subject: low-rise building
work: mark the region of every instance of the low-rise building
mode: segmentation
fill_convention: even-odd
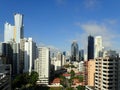
[[[52,83],[52,85],[54,85],[59,86],[60,84],[60,78],[55,78]]]
[[[64,76],[64,77],[68,79],[70,79],[71,75],[71,74],[66,73],[62,75]]]

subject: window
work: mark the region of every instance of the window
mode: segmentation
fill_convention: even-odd
[[[108,71],[108,73],[113,73],[113,71]]]
[[[113,67],[108,67],[108,69],[113,69]]]
[[[108,63],[108,65],[113,65],[113,63]]]

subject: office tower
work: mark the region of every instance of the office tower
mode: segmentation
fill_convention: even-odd
[[[80,61],[84,61],[84,50],[82,48],[79,52],[79,57]]]
[[[19,55],[20,46],[19,43],[16,43],[12,41],[8,43],[6,43],[6,55],[7,61],[6,59],[6,64],[11,64],[12,70],[12,74],[13,76],[17,74],[19,74],[19,57],[20,53]]]
[[[26,41],[24,43],[24,72],[28,72],[31,73],[34,68],[34,61],[36,58],[36,44],[37,43],[33,42],[32,38],[30,38],[26,39]]]
[[[119,68],[120,64],[120,59],[116,53],[114,55],[110,55],[109,51],[108,54],[109,56],[104,57],[100,57],[96,59],[95,64],[96,69],[95,72],[95,90],[119,90],[120,88],[120,66]]]
[[[95,52],[94,56],[95,54],[95,58],[104,56],[102,54],[103,50],[101,49],[103,49],[102,42],[102,37],[100,36],[96,36],[95,39],[95,47],[94,45],[95,49],[94,54]]]
[[[14,75],[19,74],[19,66],[20,52],[20,44],[18,43],[12,42],[14,43],[11,43],[12,48],[13,52],[12,66],[12,71]]]
[[[25,43],[27,39],[25,38],[23,39],[21,39],[20,42],[20,54],[19,67],[20,68],[19,71],[21,73],[23,73],[24,67],[24,62],[25,58],[24,60],[25,47]]]
[[[12,41],[11,42],[5,43],[1,43],[0,47],[2,44],[2,51],[3,49],[2,53],[2,57],[1,55],[2,61],[2,63],[5,64],[11,64],[12,66],[11,65],[12,69],[12,75],[20,74],[19,73],[19,65],[20,51],[20,47],[19,43],[16,43]]]
[[[21,40],[24,36],[23,29],[23,15],[17,13],[17,14],[14,15],[14,19],[15,25],[12,25],[6,22],[4,26],[4,42],[15,41],[16,43],[20,43],[20,38]]]
[[[50,52],[49,48],[45,47],[39,47],[38,49],[38,53],[39,53],[38,57],[35,61],[35,71],[38,72],[39,76],[39,80],[36,82],[39,84],[43,84],[48,85],[49,84],[50,70]]]
[[[24,38],[23,25],[23,15],[21,14],[16,13],[14,16],[15,27],[14,28],[14,40],[18,43],[20,43],[20,39]]]
[[[78,45],[76,41],[73,41],[72,45],[71,46],[71,58],[72,60],[70,61],[79,61],[79,49]]]
[[[12,90],[11,87],[11,65],[9,64],[0,64],[0,90]]]
[[[89,60],[88,63],[88,70],[87,68],[88,72],[88,79],[87,77],[88,81],[87,79],[88,84],[87,82],[88,86],[94,86],[95,76],[95,60]]]
[[[94,37],[90,35],[89,37],[88,35],[88,61],[90,59],[94,59]]]

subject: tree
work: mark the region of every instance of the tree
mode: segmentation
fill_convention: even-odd
[[[21,82],[22,84],[21,79],[21,75],[16,76],[15,78],[12,82],[12,86],[13,88],[17,87],[21,87]]]
[[[71,68],[75,68],[75,67],[72,63]]]
[[[83,76],[81,76],[83,75],[79,76],[79,81],[82,82],[83,82]]]
[[[37,80],[38,80],[38,78],[39,76],[37,72],[33,71],[32,71],[29,77],[29,83],[33,85],[35,85]]]
[[[67,87],[66,90],[75,90],[71,87]]]
[[[85,90],[85,86],[80,86],[80,85],[76,88],[79,90]]]
[[[17,75],[13,81],[12,83],[13,89],[17,87],[19,88],[24,87],[28,86],[26,87],[33,86],[35,85],[37,80],[38,80],[38,76],[39,76],[37,72],[32,71],[30,75],[28,72],[21,74]]]
[[[63,66],[66,68],[69,68],[71,66],[68,64]]]
[[[75,73],[72,69],[70,73],[71,74],[71,78],[73,78],[75,75]]]

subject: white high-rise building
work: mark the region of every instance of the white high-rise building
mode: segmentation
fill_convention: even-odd
[[[33,69],[34,65],[34,61],[36,58],[36,54],[35,56],[36,52],[36,43],[33,42],[32,38],[28,38],[28,41],[27,38],[24,44],[24,72],[29,72],[30,73]]]
[[[20,39],[24,37],[23,28],[23,15],[17,13],[17,14],[14,15],[15,24],[14,33],[14,38],[17,43],[20,43]]]
[[[94,54],[95,58],[100,57],[102,57],[102,48],[103,50],[102,41],[102,36],[96,36],[95,39],[95,44],[94,49],[95,47],[94,51],[95,49]]]
[[[48,85],[49,84],[50,70],[50,52],[49,48],[45,47],[39,47],[38,50],[38,59],[35,60],[35,71],[38,72],[39,76],[39,80],[36,82],[39,84],[44,84]]]
[[[14,36],[14,26],[13,26],[7,22],[6,22],[4,26],[4,42],[8,42],[13,40]]]
[[[15,25],[12,25],[6,22],[4,26],[4,42],[15,41],[16,43],[20,43],[20,38],[21,40],[24,36],[23,29],[23,15],[17,13],[17,14],[14,15],[14,19]]]

